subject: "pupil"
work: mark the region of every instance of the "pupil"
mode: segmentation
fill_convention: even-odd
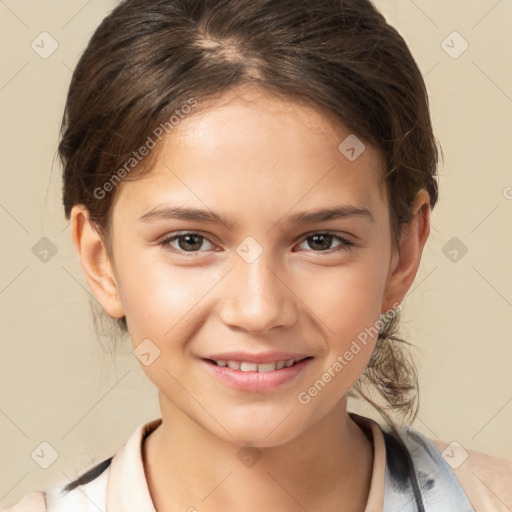
[[[314,241],[313,244],[317,244],[319,242],[315,241],[320,238],[324,240],[324,244],[320,243],[320,244],[324,249],[329,248],[330,244],[332,240],[332,235],[326,235],[322,234],[320,235],[315,235],[312,237]]]
[[[196,235],[182,235],[184,236],[180,237],[180,248],[186,250],[190,250],[199,249],[201,245],[200,237]],[[183,247],[181,240],[185,240],[185,244],[192,245],[192,249],[189,248],[191,247]],[[191,241],[189,241],[194,239],[199,240],[194,244],[193,240],[191,243]]]

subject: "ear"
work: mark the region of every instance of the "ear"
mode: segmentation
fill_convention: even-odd
[[[86,207],[82,205],[74,205],[70,215],[72,239],[89,286],[94,295],[107,313],[112,317],[119,318],[124,316],[117,285],[112,266],[109,260],[105,245],[95,226],[90,220],[89,213]]]
[[[400,240],[400,251],[394,245],[390,273],[385,288],[382,307],[382,314],[392,309],[394,304],[401,303],[413,282],[419,266],[423,249],[430,233],[430,210],[429,195],[426,190],[422,189],[417,193],[412,207],[413,211],[413,217],[409,223],[405,225]]]

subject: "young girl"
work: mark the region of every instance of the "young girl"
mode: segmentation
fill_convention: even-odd
[[[461,448],[429,439],[409,427],[418,411],[416,369],[402,350],[397,333],[401,303],[414,280],[429,233],[430,215],[438,196],[436,177],[438,151],[431,125],[427,95],[422,77],[403,39],[366,0],[125,0],[100,24],[76,68],[69,91],[59,148],[64,170],[64,207],[72,228],[72,237],[88,284],[104,310],[128,336],[143,370],[158,389],[161,417],[139,426],[120,451],[71,482],[26,495],[10,511],[80,512],[90,510],[115,512],[236,511],[333,511],[358,512],[510,510],[511,462],[473,452],[458,466],[449,460],[461,457]],[[346,410],[351,395],[364,397],[382,413],[383,424]],[[399,427],[365,390],[370,384],[407,423]],[[474,475],[493,486],[474,488]]]

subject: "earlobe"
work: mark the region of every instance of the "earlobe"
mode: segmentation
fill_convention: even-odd
[[[430,232],[430,208],[429,195],[426,190],[422,189],[417,194],[413,206],[413,217],[409,223],[404,227],[400,241],[400,252],[394,247],[393,261],[384,294],[383,303],[383,313],[390,309],[394,303],[401,303],[413,282],[417,272],[421,259],[422,252]]]
[[[86,207],[82,205],[75,205],[70,213],[72,240],[89,286],[94,295],[108,314],[116,319],[124,315],[117,284],[105,245],[95,226],[90,220],[89,213]]]

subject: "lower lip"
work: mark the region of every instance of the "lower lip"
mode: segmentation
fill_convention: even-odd
[[[220,367],[206,360],[202,360],[202,363],[210,374],[230,386],[239,390],[251,392],[264,392],[272,390],[298,377],[308,366],[312,359],[303,360],[290,367],[285,367],[281,369],[268,372],[245,372],[227,367]]]

